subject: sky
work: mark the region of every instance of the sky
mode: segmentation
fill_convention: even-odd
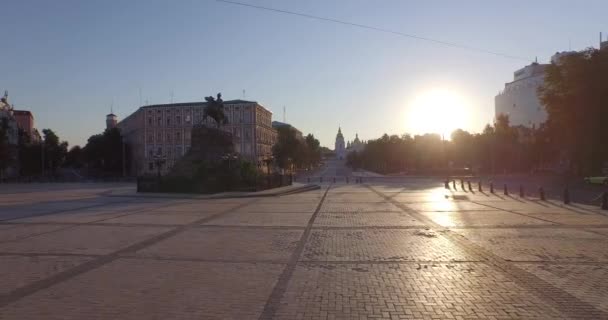
[[[71,145],[84,145],[89,136],[104,131],[105,117],[112,108],[121,120],[145,104],[197,101],[221,91],[224,98],[255,100],[273,112],[273,119],[282,121],[285,106],[287,121],[305,133],[312,133],[326,146],[332,148],[339,125],[347,139],[352,140],[357,132],[361,139],[374,139],[384,134],[423,133],[408,118],[416,101],[430,92],[450,92],[457,97],[465,116],[454,118],[455,126],[474,132],[480,131],[494,117],[494,97],[513,77],[513,72],[530,62],[475,51],[465,50],[381,32],[265,11],[208,0],[55,1],[3,0],[1,7],[0,90],[8,90],[10,99],[17,109],[26,109],[34,112],[36,128],[50,128]],[[607,31],[608,0],[573,1],[498,1],[476,0],[451,1],[359,0],[239,0],[246,3],[347,21],[465,45],[546,62],[554,52],[598,46],[599,31]]]

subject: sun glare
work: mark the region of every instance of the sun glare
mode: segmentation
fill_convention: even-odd
[[[407,107],[406,118],[406,131],[413,134],[436,133],[442,135],[447,139],[450,139],[450,135],[454,130],[459,128],[466,129],[469,116],[469,107],[463,97],[454,92],[447,90],[435,89],[423,93],[417,96],[411,101]]]

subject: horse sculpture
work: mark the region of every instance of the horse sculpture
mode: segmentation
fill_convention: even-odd
[[[226,117],[224,113],[224,108],[223,101],[221,98],[221,93],[217,93],[217,100],[213,96],[209,96],[205,98],[207,104],[204,110],[203,121],[206,121],[208,117],[212,118],[215,122],[218,129],[219,129],[221,125],[225,124],[228,122]]]

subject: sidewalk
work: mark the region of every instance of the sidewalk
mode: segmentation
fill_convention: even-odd
[[[151,198],[164,198],[187,199],[201,199],[199,200],[212,199],[239,198],[269,197],[285,195],[320,189],[320,186],[313,184],[293,183],[292,185],[283,187],[254,192],[228,192],[212,194],[199,194],[177,193],[147,193],[137,192],[135,187],[131,188],[125,188],[118,190],[112,190],[103,195],[114,197],[128,197]]]

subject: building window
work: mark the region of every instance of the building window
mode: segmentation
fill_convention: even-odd
[[[162,119],[163,118],[159,117],[158,116],[157,123],[159,126],[162,125]]]
[[[154,168],[154,164],[153,162],[149,162],[148,167],[149,171],[152,171]]]
[[[157,155],[162,155],[162,147],[159,146],[157,149]]]
[[[162,136],[161,132],[158,132],[157,137],[157,143],[161,143],[162,141]]]
[[[152,117],[149,117],[148,120],[148,124],[151,125],[152,125],[153,119],[152,121]]]
[[[181,118],[178,114],[178,116],[176,116],[176,125],[180,125],[181,123]]]
[[[181,136],[180,132],[176,132],[176,140],[179,142],[181,140]]]
[[[171,139],[171,134],[169,133],[167,133],[167,140],[165,141],[169,142],[173,139]]]
[[[170,126],[170,124],[171,120],[170,122],[171,118],[169,116],[166,120],[167,126]]]

